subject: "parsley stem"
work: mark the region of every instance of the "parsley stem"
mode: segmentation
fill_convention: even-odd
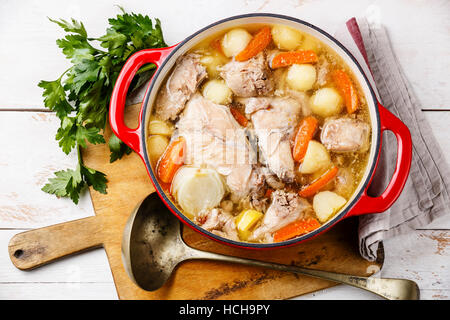
[[[71,67],[69,68],[63,72],[59,78],[58,79],[60,82],[62,78],[68,71],[69,71],[73,68]]]
[[[148,64],[141,68],[136,72],[136,75],[143,73],[147,71],[155,69],[156,66],[154,64],[150,63],[151,64]]]
[[[76,146],[77,148],[78,162],[80,166],[84,164],[83,163],[81,151],[81,147],[77,142],[77,146]]]

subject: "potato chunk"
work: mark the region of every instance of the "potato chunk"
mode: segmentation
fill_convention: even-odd
[[[302,42],[302,43],[298,49],[303,50],[311,50],[316,52],[316,54],[319,50],[319,45],[320,47],[318,40],[317,41],[314,37],[307,35],[309,36],[305,36]]]
[[[214,78],[218,77],[219,73],[219,72],[218,68],[228,62],[228,59],[218,52],[213,52],[213,53],[205,55],[200,58],[200,63],[205,67],[210,78]]]
[[[217,104],[229,104],[232,100],[232,92],[230,88],[226,84],[223,80],[209,80],[204,86],[202,92],[203,96],[207,99]]]
[[[252,38],[250,33],[244,29],[240,28],[236,28],[231,30],[225,34],[222,40],[222,49],[224,54],[228,57],[232,57],[236,55],[245,49],[245,48]]]
[[[323,223],[329,220],[329,218],[333,215],[346,204],[347,200],[335,193],[330,191],[323,191],[316,194],[313,199],[313,208],[320,222]]]
[[[343,102],[342,98],[338,92],[333,88],[322,88],[317,90],[311,98],[310,103],[311,109],[313,113],[323,117],[327,117],[339,114],[342,110],[343,106]]]
[[[250,210],[245,210],[243,211],[236,217],[235,222],[240,239],[245,240],[247,240],[251,234],[251,230],[256,224],[263,216],[264,215],[260,212],[255,210],[248,209]]]
[[[169,139],[167,137],[160,135],[151,135],[147,140],[147,147],[150,160],[153,166],[154,164],[155,166],[161,156],[165,151],[169,143]]]
[[[152,135],[156,135],[171,136],[174,130],[174,128],[172,124],[168,122],[160,120],[152,116],[150,119],[149,128],[149,134]]]
[[[331,159],[329,154],[326,148],[320,143],[314,140],[312,140],[308,143],[308,147],[304,158],[302,163],[300,167],[300,173],[305,174],[311,174],[317,171],[322,170],[328,168],[331,164]]]
[[[305,91],[310,90],[313,86],[316,80],[317,75],[316,74],[316,68],[309,64],[295,64],[290,66],[287,73],[286,80],[289,86],[293,89],[301,91]]]
[[[279,49],[286,50],[294,50],[300,46],[303,38],[303,36],[300,31],[294,29],[283,25],[274,25],[271,31],[273,40],[275,44]]]

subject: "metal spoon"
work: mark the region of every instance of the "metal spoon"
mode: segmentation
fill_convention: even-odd
[[[124,232],[122,244],[122,252],[124,264],[128,274],[135,283],[145,290],[152,291],[159,289],[168,279],[176,266],[183,261],[193,259],[207,259],[235,263],[296,273],[315,277],[346,284],[372,292],[388,299],[395,299],[404,300],[408,299],[415,300],[419,299],[419,288],[415,282],[405,279],[387,279],[362,277],[304,268],[295,266],[272,263],[201,251],[187,246],[183,240],[180,232],[181,228],[180,223],[177,219],[167,208],[155,192],[146,198],[134,211],[128,219]]]

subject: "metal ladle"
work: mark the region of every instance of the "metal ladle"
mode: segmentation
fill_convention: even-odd
[[[346,284],[369,291],[388,299],[411,300],[419,300],[419,288],[415,282],[407,279],[370,278],[304,268],[296,266],[272,263],[202,251],[187,246],[180,234],[181,227],[180,223],[159,198],[157,194],[153,193],[146,198],[136,208],[129,218],[125,227],[122,244],[122,251],[125,268],[133,281],[144,290],[153,291],[162,287],[178,264],[183,261],[193,259],[205,259],[235,263],[301,274]]]

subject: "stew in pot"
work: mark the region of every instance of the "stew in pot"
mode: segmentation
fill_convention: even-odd
[[[335,52],[319,40],[310,35],[283,25],[245,25],[219,33],[203,41],[181,57],[160,87],[149,123],[148,151],[154,171],[167,194],[183,213],[202,228],[215,234],[232,240],[267,243],[285,241],[315,230],[339,212],[353,194],[363,175],[369,156],[371,130],[368,108],[362,91],[349,68]]]

